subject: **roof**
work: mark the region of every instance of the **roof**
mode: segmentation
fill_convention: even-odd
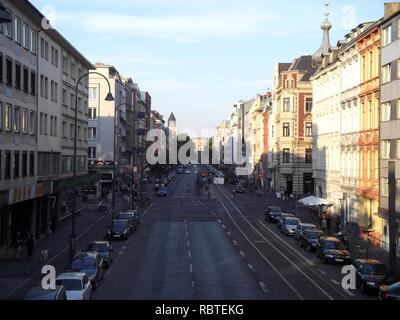
[[[63,47],[75,55],[79,57],[83,65],[89,69],[95,69],[92,63],[83,55],[63,36],[55,29],[49,29],[41,31],[51,36],[54,40],[63,44]],[[31,2],[27,0],[23,0],[21,3],[22,6],[25,6],[25,9],[30,10],[29,14],[30,18],[34,21],[40,26],[42,25],[42,21],[45,17]]]
[[[278,63],[278,72],[280,73],[286,71],[288,71],[290,67],[293,64],[291,63]]]
[[[173,121],[176,122],[176,119],[173,112],[172,112],[168,119],[168,123],[169,122]]]
[[[293,70],[301,71],[305,72],[305,74],[301,81],[310,81],[310,79],[315,73],[317,69],[314,65],[313,67],[312,56],[310,55],[306,55],[308,56],[302,56],[294,60],[294,61],[291,65],[288,71],[295,71]]]

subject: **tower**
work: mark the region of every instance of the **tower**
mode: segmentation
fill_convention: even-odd
[[[330,37],[329,32],[332,27],[332,25],[329,20],[329,1],[325,0],[324,9],[324,14],[325,18],[322,24],[321,23],[321,28],[323,32],[323,37],[321,46],[317,51],[312,57],[313,62],[314,66],[317,66],[322,63],[322,54],[328,54],[328,52],[331,47],[330,42]]]
[[[173,113],[171,113],[170,117],[168,119],[168,128],[175,133],[176,133],[176,119]]]

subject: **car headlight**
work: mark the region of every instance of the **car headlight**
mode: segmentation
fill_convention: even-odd
[[[365,283],[369,286],[375,286],[376,284],[376,282],[369,281]]]
[[[326,254],[325,257],[329,258],[333,258],[335,257],[331,254]]]

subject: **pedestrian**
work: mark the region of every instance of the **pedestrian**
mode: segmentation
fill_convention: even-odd
[[[16,254],[16,260],[18,261],[20,258],[21,253],[23,249],[24,241],[21,231],[18,230],[16,234],[15,242]]]
[[[26,243],[28,258],[28,260],[32,260],[32,258],[34,247],[34,238],[30,231],[28,233]]]

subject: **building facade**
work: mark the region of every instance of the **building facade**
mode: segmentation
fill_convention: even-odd
[[[400,152],[400,4],[387,4],[385,7],[385,13],[384,20],[380,23],[381,45],[381,58],[380,62],[381,68],[380,107],[381,107],[380,124],[380,161],[379,165],[380,177],[379,215],[382,219],[382,244],[385,249],[389,251],[389,242],[390,230],[393,230],[396,234],[394,238],[397,238],[397,255],[400,256]],[[395,186],[395,210],[389,212],[389,164],[394,163],[394,173],[396,181]],[[392,217],[396,225],[390,226],[389,222]]]

